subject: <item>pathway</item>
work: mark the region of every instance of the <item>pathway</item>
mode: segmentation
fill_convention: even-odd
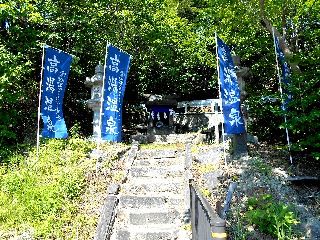
[[[185,168],[185,155],[184,151],[165,150],[140,150],[135,159],[129,172],[127,180],[121,187],[119,195],[119,203],[111,240],[191,240],[191,231],[185,229],[190,229],[190,224],[185,224],[184,219],[188,219],[186,213],[188,209],[189,200],[188,195],[188,186]]]

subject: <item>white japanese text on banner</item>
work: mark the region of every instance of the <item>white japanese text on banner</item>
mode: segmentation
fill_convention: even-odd
[[[276,52],[279,64],[281,65],[281,69],[282,73],[281,82],[285,85],[284,89],[284,93],[286,94],[285,98],[282,104],[282,109],[285,110],[286,110],[288,104],[292,98],[292,96],[288,90],[287,89],[287,88],[291,81],[290,78],[290,68],[286,60],[283,52],[280,47],[278,37],[274,36],[274,40]]]
[[[228,134],[240,134],[245,132],[245,125],[243,120],[241,111],[240,106],[240,92],[237,80],[237,78],[229,48],[222,40],[217,37],[217,41],[219,64],[219,71],[220,83],[221,89],[220,87],[222,101],[223,115],[224,115],[225,131]]]
[[[115,142],[120,142],[122,137],[121,135],[122,129],[122,108],[123,100],[125,89],[127,76],[129,68],[130,60],[130,56],[126,53],[111,45],[107,46],[107,56],[105,66],[105,74],[103,94],[102,112],[101,125],[101,138],[108,141]]]
[[[42,88],[41,101],[41,116],[43,120],[44,124],[42,132],[42,137],[53,138],[66,138],[68,135],[66,126],[63,115],[63,101],[65,89],[67,84],[68,76],[70,70],[70,66],[72,61],[72,56],[66,53],[59,50],[48,47],[45,47],[44,62],[43,76],[41,90]]]

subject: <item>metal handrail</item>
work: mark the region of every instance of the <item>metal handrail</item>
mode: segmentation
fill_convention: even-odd
[[[202,195],[195,184],[194,180],[191,179],[189,183],[190,191],[191,216],[192,234],[192,240],[227,240],[227,235],[225,231],[225,227],[226,221],[218,216],[218,215],[212,208],[206,199]]]

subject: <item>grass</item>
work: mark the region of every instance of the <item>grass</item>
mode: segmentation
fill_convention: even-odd
[[[27,155],[16,153],[7,158],[5,162],[0,165],[0,239],[10,239],[30,233],[34,239],[90,239],[94,233],[99,214],[98,210],[103,203],[102,198],[98,193],[104,194],[108,183],[113,181],[110,168],[114,168],[119,158],[118,154],[128,147],[120,144],[106,146],[109,151],[106,167],[96,171],[96,161],[88,158],[88,153],[97,146],[93,143],[78,136],[65,140],[48,139],[41,145],[39,158],[37,158],[35,148],[30,149]]]

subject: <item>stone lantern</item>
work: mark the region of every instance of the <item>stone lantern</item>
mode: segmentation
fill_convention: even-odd
[[[100,130],[99,124],[100,120],[101,96],[102,97],[103,78],[104,72],[103,66],[99,64],[99,65],[96,66],[95,71],[95,75],[91,77],[87,77],[85,83],[85,85],[91,88],[91,97],[87,102],[88,107],[93,110],[93,138],[97,140],[100,136],[99,132]]]

